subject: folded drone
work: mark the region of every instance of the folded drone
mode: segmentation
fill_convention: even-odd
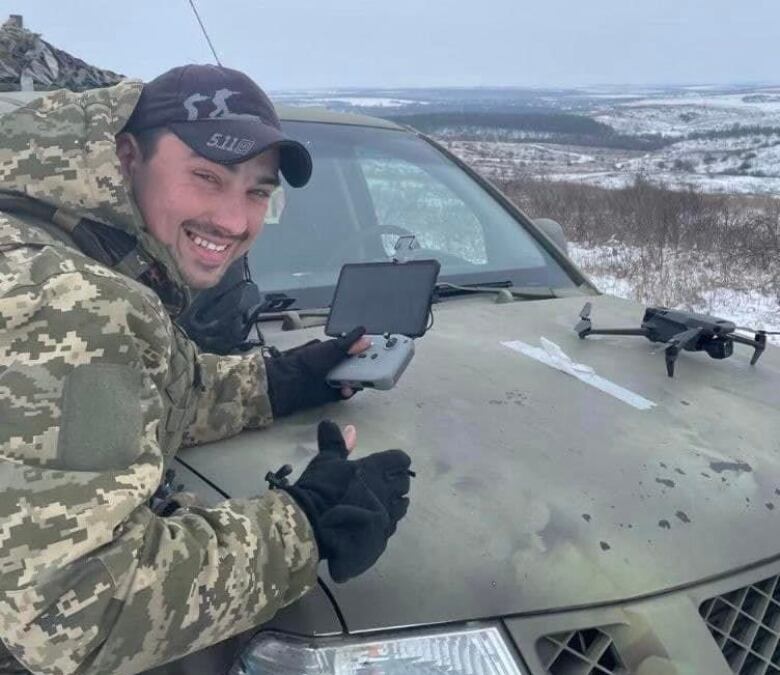
[[[663,343],[668,377],[674,376],[675,363],[680,351],[704,351],[713,359],[724,359],[732,355],[735,343],[751,346],[755,349],[750,362],[754,366],[767,346],[767,335],[780,334],[776,332],[738,328],[733,322],[712,316],[661,307],[647,307],[640,328],[625,328],[593,329],[590,316],[592,307],[589,301],[580,312],[580,320],[573,328],[582,340],[589,335],[643,336],[653,342]],[[737,329],[754,334],[753,338],[737,334]]]

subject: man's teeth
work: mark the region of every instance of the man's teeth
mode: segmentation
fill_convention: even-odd
[[[221,245],[216,244],[201,237],[197,235],[192,235],[192,239],[195,244],[202,247],[213,251],[220,252],[225,251],[228,245],[225,244]]]

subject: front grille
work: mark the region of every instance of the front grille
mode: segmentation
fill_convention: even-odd
[[[757,583],[707,600],[700,606],[699,610],[733,672],[739,675],[780,675],[780,587],[778,583],[780,577],[775,576]]]
[[[627,672],[616,650],[612,639],[608,634],[597,628],[591,628],[582,630],[545,636],[537,644],[538,654],[547,672],[551,675],[621,675]]]

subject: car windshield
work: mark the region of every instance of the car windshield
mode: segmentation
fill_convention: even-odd
[[[405,245],[414,235],[414,248],[406,254],[407,259],[437,258],[441,265],[440,280],[460,284],[498,284],[559,288],[575,285],[569,275],[508,211],[460,167],[426,141],[407,131],[370,127],[317,123],[289,122],[284,125],[288,134],[306,145],[312,155],[314,170],[309,184],[300,190],[285,186],[274,195],[263,232],[248,255],[253,278],[263,293],[284,293],[295,299],[293,307],[304,308],[329,306],[342,264],[350,262],[391,261],[401,236]]]

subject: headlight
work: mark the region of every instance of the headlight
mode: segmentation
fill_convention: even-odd
[[[269,632],[259,634],[252,642],[231,671],[231,675],[430,675],[438,673],[457,675],[527,675],[517,665],[499,629],[494,626],[465,627],[444,632],[417,632],[371,638],[306,640]]]

